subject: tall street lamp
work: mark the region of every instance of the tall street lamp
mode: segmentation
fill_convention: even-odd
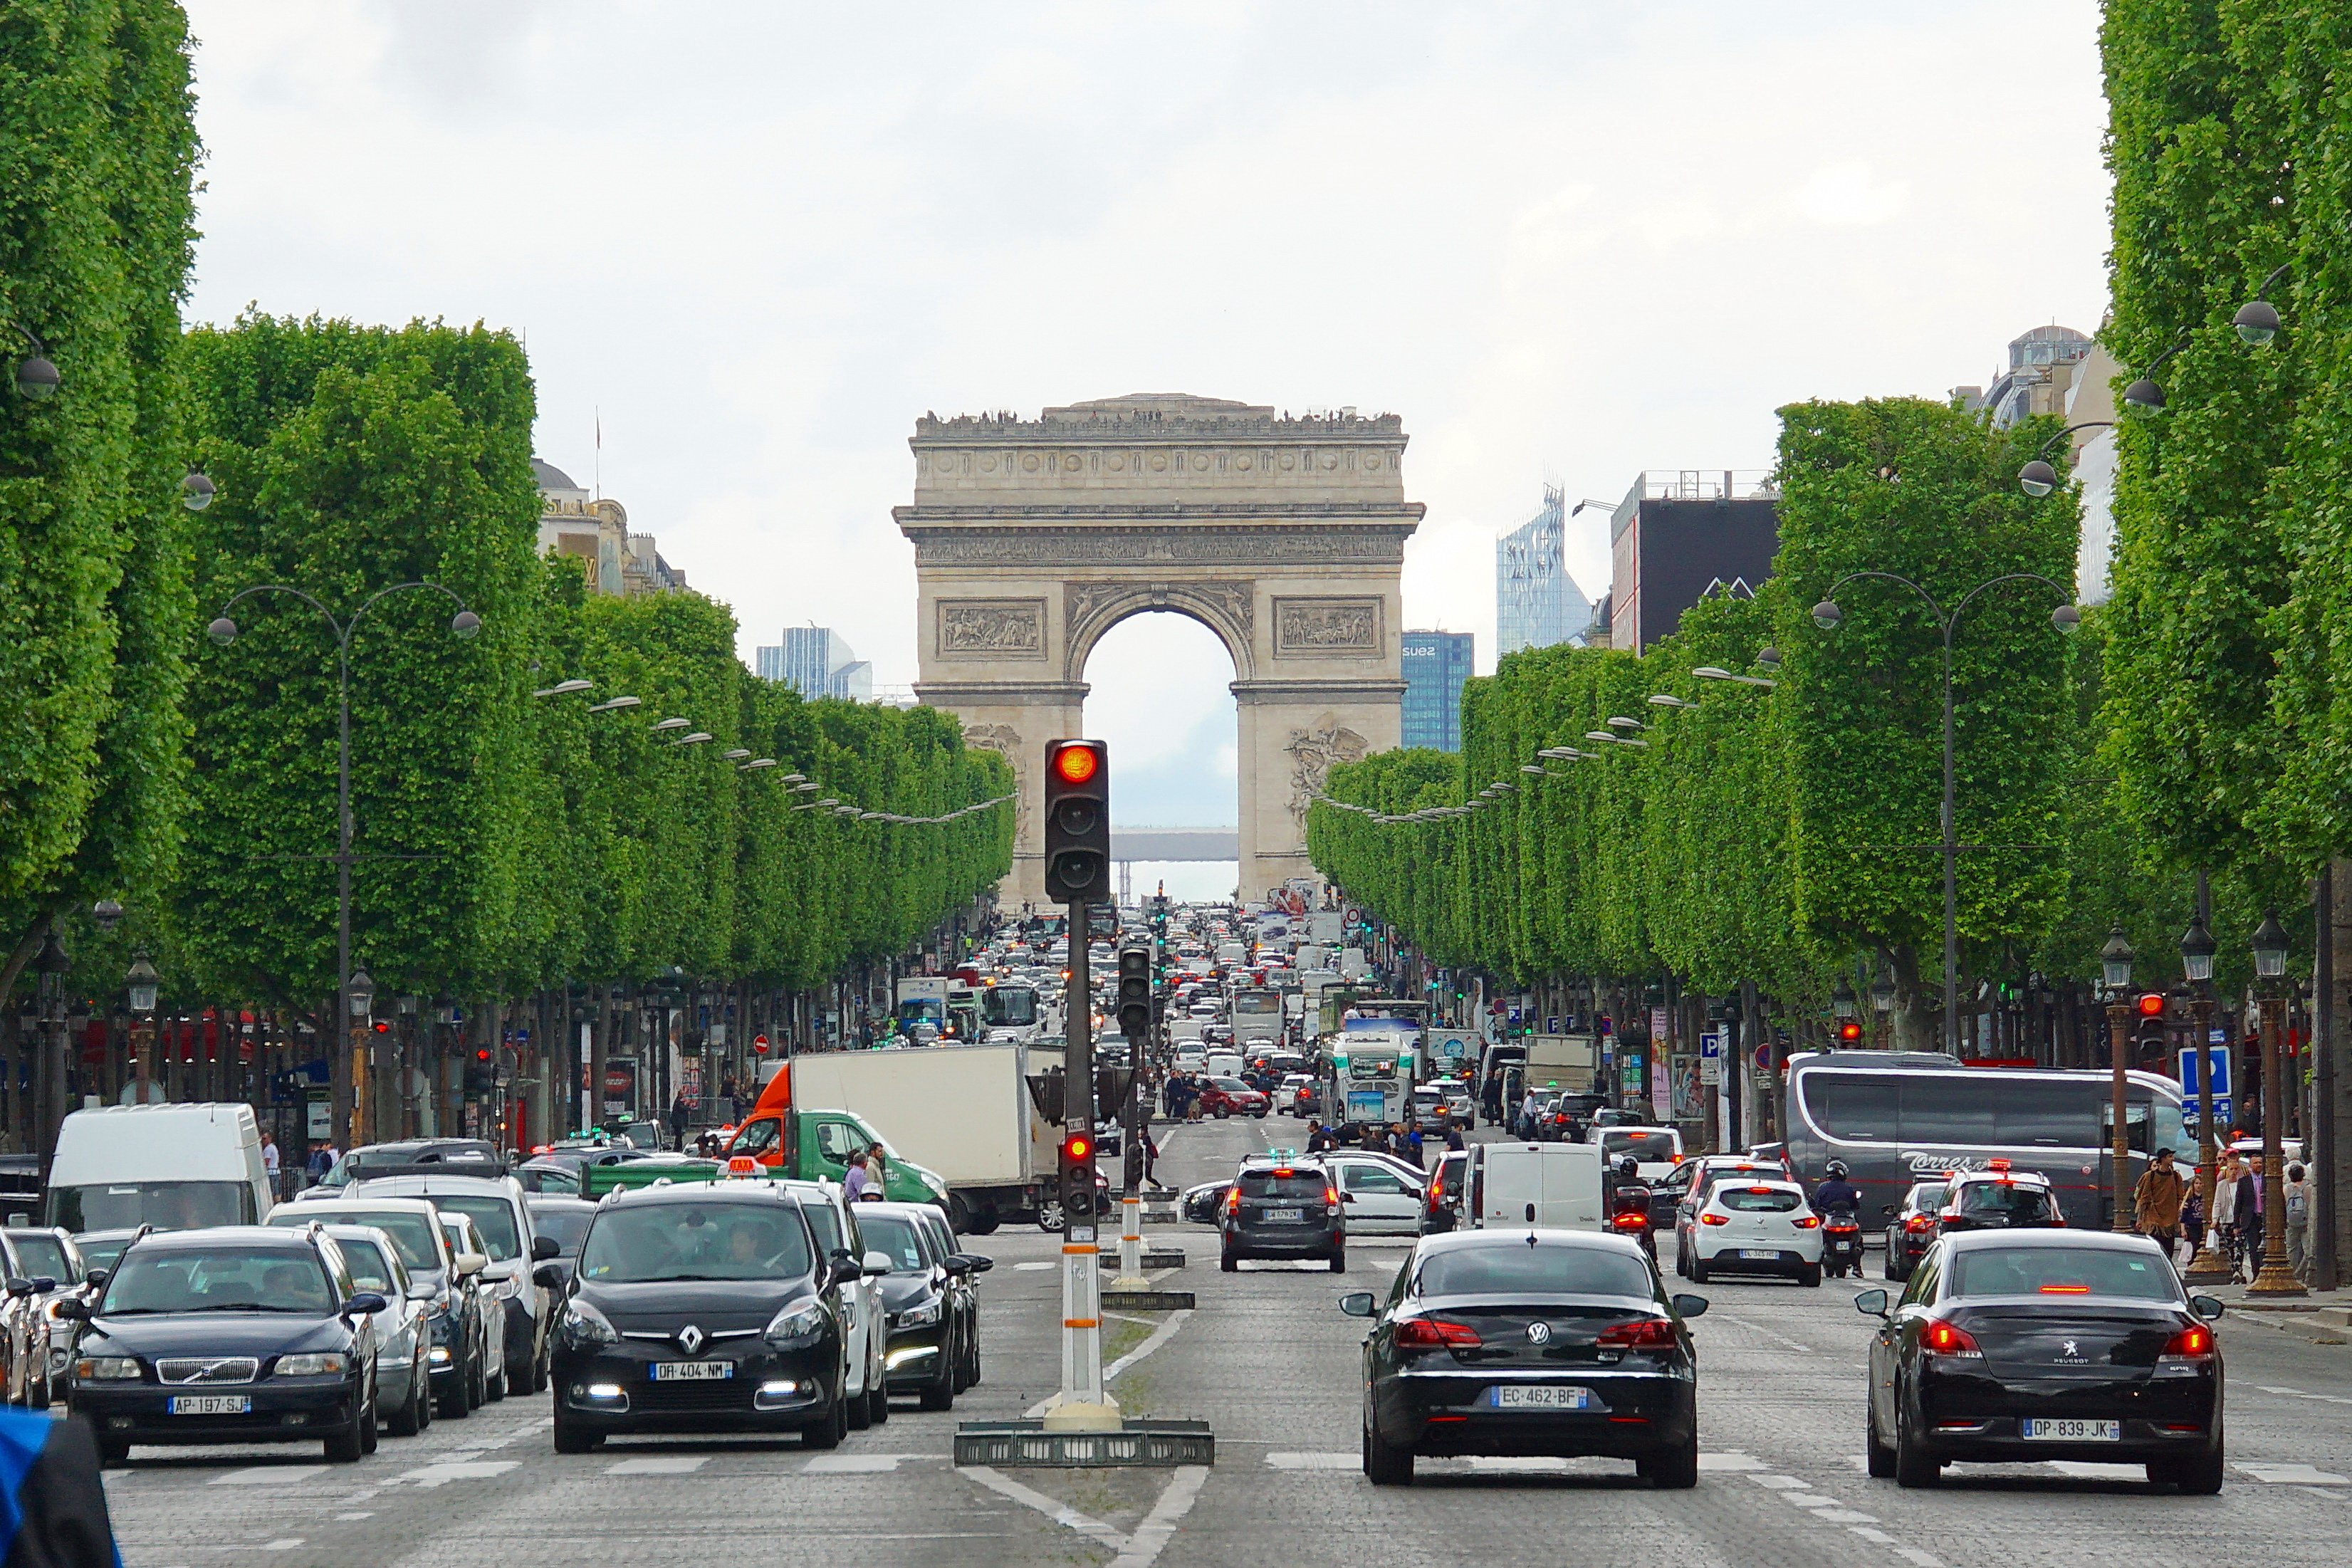
[[[2132,1187],[2128,1141],[2127,1034],[2133,1010],[2131,995],[2134,952],[2119,923],[2114,926],[2100,956],[2110,1031],[2111,1082],[2111,1229],[2124,1233],[2134,1229],[2128,1210]]]
[[[2281,1060],[2278,1016],[2284,1006],[2278,982],[2284,974],[2289,942],[2273,912],[2267,912],[2251,942],[2262,996],[2261,1021],[2263,1257],[2256,1278],[2248,1293],[2270,1296],[2301,1296],[2307,1293],[2288,1265],[2284,1239],[2284,1158],[2282,1131],[2285,1103]]]
[[[351,806],[351,712],[349,694],[352,638],[364,618],[380,602],[394,595],[417,589],[440,594],[458,607],[449,623],[449,631],[460,640],[469,640],[481,631],[482,620],[455,592],[437,583],[414,581],[390,585],[369,596],[346,620],[338,620],[315,596],[295,586],[274,584],[248,586],[232,597],[207,627],[207,635],[217,646],[227,647],[240,633],[229,613],[247,597],[265,594],[285,594],[299,599],[317,612],[336,639],[338,657],[338,698],[337,852],[331,857],[338,870],[337,997],[339,1036],[352,1049],[354,1068],[352,1128],[356,1131],[363,1093],[357,1076],[360,1047],[354,1036],[353,985],[356,977],[352,967],[352,881],[353,820]],[[364,1018],[367,1002],[363,996],[357,1016]]]
[[[143,950],[137,954],[125,977],[130,1009],[133,1016],[134,1104],[150,1104],[159,1098],[152,1090],[152,1060],[153,1017],[158,1002],[160,976]]]
[[[2227,1282],[2231,1273],[2216,1245],[2218,1229],[2212,1211],[2218,1153],[2214,1118],[2210,1029],[2213,1008],[2211,984],[2213,963],[2217,946],[2201,909],[2194,916],[2179,944],[2185,977],[2190,986],[2198,1059],[2200,1143],[2198,1180],[2200,1206],[2206,1216],[2205,1239],[2184,1277],[2190,1283]]]
[[[1957,899],[1957,858],[1959,849],[1956,835],[1955,795],[1955,735],[1952,656],[1954,636],[1963,612],[1979,595],[2003,583],[2031,581],[2051,587],[2063,600],[2051,616],[2053,626],[2063,633],[2079,624],[2080,616],[2066,588],[2039,574],[2021,572],[2002,574],[1970,588],[1948,611],[1922,585],[1898,574],[1877,571],[1858,571],[1841,577],[1811,612],[1812,620],[1825,632],[1834,631],[1843,618],[1833,595],[1847,583],[1866,578],[1883,579],[1911,589],[1926,605],[1937,625],[1942,638],[1942,794],[1940,816],[1944,887],[1944,1040],[1947,1052],[1958,1055]]]
[[[45,1036],[43,1050],[36,1071],[36,1131],[43,1174],[46,1179],[63,1115],[65,1059],[67,1055],[64,981],[71,962],[52,924],[32,963],[37,975],[37,993]]]

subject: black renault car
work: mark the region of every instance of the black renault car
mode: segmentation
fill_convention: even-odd
[[[1311,1157],[1258,1156],[1244,1161],[1224,1201],[1221,1222],[1221,1269],[1233,1273],[1244,1258],[1302,1258],[1327,1261],[1332,1273],[1345,1273],[1347,1228],[1338,1180],[1318,1160]]]
[[[387,1306],[382,1294],[358,1289],[339,1247],[320,1225],[298,1228],[236,1226],[141,1235],[121,1255],[92,1305],[70,1298],[58,1302],[60,1318],[81,1321],[73,1361],[70,1400],[77,1414],[92,1423],[103,1459],[121,1462],[133,1444],[163,1445],[320,1441],[330,1462],[353,1462],[376,1447],[374,1315]]]
[[[860,1268],[856,1258],[822,1254],[796,1200],[782,1184],[744,1181],[702,1185],[659,1186],[614,1194],[597,1206],[572,1267],[541,1261],[533,1279],[562,1300],[552,1359],[555,1449],[567,1454],[591,1451],[611,1435],[636,1432],[745,1430],[800,1433],[808,1447],[831,1448],[846,1434],[842,1284]]]
[[[2158,1245],[2137,1236],[2029,1227],[1969,1232],[1939,1237],[1924,1255],[1897,1302],[1880,1288],[1856,1296],[1857,1310],[1883,1320],[1870,1348],[1866,1448],[1869,1474],[1910,1487],[1933,1486],[1949,1461],[2088,1460],[2145,1465],[2149,1480],[2199,1495],[2218,1492],[2224,1479],[2223,1365],[2211,1322],[2223,1310],[2217,1299],[2188,1296]]]
[[[1342,1311],[1374,1321],[1363,1350],[1362,1464],[1374,1485],[1411,1485],[1417,1456],[1610,1457],[1633,1459],[1640,1475],[1660,1488],[1691,1488],[1697,1475],[1695,1352],[1684,1321],[1707,1310],[1705,1298],[1666,1294],[1654,1264],[1636,1243],[1617,1237],[1564,1230],[1476,1229],[1420,1239],[1384,1300],[1366,1291],[1341,1298]]]

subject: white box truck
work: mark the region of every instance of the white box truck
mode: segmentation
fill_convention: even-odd
[[[806,1054],[793,1058],[793,1100],[802,1107],[845,1110],[869,1124],[907,1158],[933,1171],[948,1184],[961,1229],[984,1236],[1006,1219],[1033,1218],[1055,1178],[1060,1129],[1038,1115],[1026,1079],[1059,1063],[1060,1052],[1014,1044]]]

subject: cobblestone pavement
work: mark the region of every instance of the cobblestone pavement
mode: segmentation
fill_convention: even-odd
[[[1861,1363],[1869,1326],[1850,1306],[1863,1282],[1709,1284],[1700,1340],[1703,1476],[1696,1491],[1656,1493],[1609,1462],[1424,1462],[1413,1489],[1374,1490],[1358,1470],[1357,1358],[1362,1326],[1335,1310],[1340,1289],[1385,1285],[1407,1244],[1358,1237],[1346,1281],[1321,1270],[1251,1265],[1219,1274],[1210,1231],[1177,1230],[1193,1260],[1176,1280],[1199,1293],[1200,1310],[1177,1321],[1113,1321],[1109,1343],[1125,1363],[1111,1384],[1131,1414],[1206,1417],[1218,1436],[1212,1470],[1090,1472],[954,1469],[950,1438],[958,1420],[1017,1416],[1053,1392],[1058,1307],[1054,1240],[1030,1229],[971,1240],[999,1261],[985,1281],[984,1383],[940,1415],[898,1404],[890,1421],[824,1455],[746,1438],[617,1440],[591,1457],[553,1455],[545,1399],[509,1400],[411,1439],[391,1438],[358,1466],[326,1467],[312,1449],[141,1450],[107,1484],[130,1568],[242,1562],[294,1565],[805,1564],[1117,1564],[1118,1568],[1572,1563],[1635,1568],[1910,1563],[1915,1568],[2032,1568],[2106,1563],[2185,1568],[2226,1554],[2284,1567],[2340,1562],[2352,1524],[2352,1348],[2314,1344],[2233,1311],[2220,1327],[2229,1370],[2231,1482],[2218,1499],[2156,1495],[2130,1470],[2054,1464],[1953,1468],[1940,1489],[1911,1493],[1863,1474]],[[1295,1123],[1215,1123],[1171,1130],[1160,1174],[1172,1185],[1225,1173],[1243,1149],[1298,1141]]]

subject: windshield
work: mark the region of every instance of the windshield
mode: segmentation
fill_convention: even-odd
[[[87,1268],[95,1270],[110,1268],[128,1244],[130,1238],[127,1235],[100,1240],[77,1238],[77,1247],[80,1251]]]
[[[165,1181],[54,1187],[49,1190],[49,1222],[68,1230],[133,1229],[143,1225],[168,1231],[254,1223],[251,1189],[240,1182]]]
[[[559,1258],[575,1258],[593,1214],[593,1210],[535,1210],[531,1213],[535,1235],[551,1239],[557,1247]]]
[[[506,1199],[494,1196],[450,1196],[433,1194],[429,1200],[439,1208],[467,1215],[473,1220],[488,1249],[487,1255],[494,1263],[513,1260],[521,1255],[521,1242],[513,1207]]]
[[[860,1231],[869,1249],[880,1250],[890,1257],[893,1273],[919,1272],[926,1267],[920,1242],[912,1225],[901,1216],[876,1215],[871,1216],[860,1215]]]
[[[339,1243],[354,1282],[359,1289],[382,1292],[389,1297],[403,1294],[401,1288],[395,1284],[390,1262],[383,1250],[375,1243],[357,1240],[348,1240]]]
[[[2046,1220],[2055,1215],[2056,1206],[2053,1195],[2043,1187],[2014,1184],[1984,1182],[1967,1184],[1961,1187],[1958,1207],[1960,1214],[1970,1218],[2012,1222]]]
[[[12,1238],[28,1277],[47,1276],[66,1284],[72,1280],[72,1272],[68,1263],[64,1247],[55,1237],[45,1233],[13,1233]]]
[[[438,1271],[442,1266],[439,1253],[433,1242],[429,1220],[420,1214],[394,1211],[375,1211],[346,1205],[281,1205],[274,1210],[268,1223],[274,1226],[296,1229],[316,1219],[329,1223],[371,1226],[382,1229],[390,1237],[404,1263],[408,1268]]]
[[[2156,1251],[2044,1246],[1973,1248],[1961,1251],[1953,1260],[1952,1296],[2109,1296],[2178,1303],[2182,1295],[2172,1270]]]
[[[998,987],[988,990],[984,994],[983,1011],[986,1021],[992,1025],[1019,1027],[1034,1025],[1037,1021],[1037,998],[1034,991],[1018,987]]]
[[[580,1263],[581,1277],[598,1285],[697,1280],[765,1280],[805,1275],[812,1267],[807,1232],[793,1207],[772,1202],[717,1203],[699,1200],[620,1208],[598,1213],[587,1235]]]
[[[1644,1261],[1598,1247],[1539,1245],[1530,1248],[1520,1239],[1507,1245],[1444,1250],[1432,1254],[1422,1265],[1417,1289],[1424,1297],[1466,1294],[1600,1295],[1654,1299],[1654,1287]]]
[[[232,1310],[324,1314],[333,1311],[333,1301],[327,1277],[313,1256],[281,1246],[264,1247],[156,1247],[130,1253],[108,1283],[100,1315]]]

